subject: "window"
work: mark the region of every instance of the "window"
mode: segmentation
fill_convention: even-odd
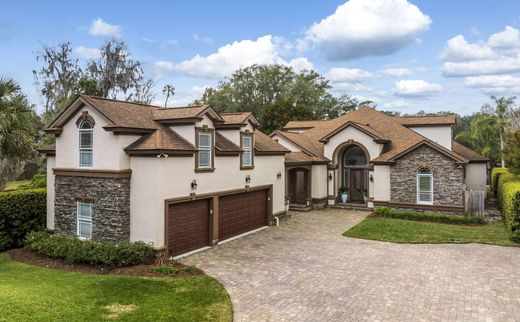
[[[79,167],[93,167],[93,129],[92,125],[90,121],[85,120],[80,123],[79,128]]]
[[[90,239],[92,236],[92,204],[84,202],[77,202],[77,234],[79,238]]]
[[[417,173],[417,204],[433,204],[433,178],[432,171],[427,168],[420,168]]]
[[[244,167],[252,167],[253,165],[253,136],[248,134],[245,134],[241,136],[241,142],[243,153],[242,151],[241,166]]]
[[[211,132],[198,132],[198,150],[199,148],[198,157],[198,162],[197,167],[200,169],[211,169],[212,165],[213,137]]]

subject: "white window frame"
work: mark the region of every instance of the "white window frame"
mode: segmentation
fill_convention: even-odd
[[[426,168],[422,168],[418,170],[417,171],[417,177],[416,181],[417,189],[417,204],[432,205],[433,205],[433,173],[430,169]],[[430,182],[430,186],[429,190],[421,190],[420,187],[420,179],[422,178],[429,178]],[[421,194],[430,194],[430,200],[428,201],[421,200]],[[424,170],[426,170],[430,172],[428,173],[422,173],[420,172]]]
[[[77,236],[81,239],[91,239],[92,237],[92,203],[88,202],[84,202],[78,201],[77,204],[76,216],[77,218]],[[80,233],[80,223],[86,224],[90,225],[90,234],[87,236],[81,236]],[[83,206],[88,206],[89,210],[90,217],[85,217],[81,216],[80,207]]]
[[[197,168],[202,169],[211,169],[213,164],[213,133],[211,132],[200,131],[199,133],[198,131],[198,151],[199,149],[198,155]],[[207,151],[209,156],[208,161],[208,165],[201,165],[201,153],[202,151],[206,152]],[[208,136],[209,138],[208,143],[209,141],[209,145],[205,146],[201,145],[201,136]]]
[[[86,120],[85,120],[80,123],[80,124],[78,132],[78,140],[79,162],[79,167],[82,168],[92,168],[93,166],[93,125],[90,121]],[[82,142],[81,138],[83,134],[89,134],[91,137],[90,141],[92,145],[88,146],[82,146],[81,142]],[[83,164],[82,161],[82,154],[84,154],[85,153],[90,153],[91,157],[91,163],[89,164]],[[82,128],[85,123],[91,124],[91,128],[87,129]]]
[[[244,167],[251,167],[253,164],[253,136],[249,134],[245,134],[241,136],[242,144],[242,150],[243,150],[242,154],[241,165]],[[249,154],[249,162],[247,163],[244,161],[245,159],[244,155]],[[248,146],[245,145],[245,139],[249,137],[249,141],[250,145]]]

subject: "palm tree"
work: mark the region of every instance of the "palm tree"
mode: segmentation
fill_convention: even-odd
[[[167,107],[167,103],[170,96],[170,95],[173,96],[175,92],[175,87],[174,87],[171,85],[165,85],[163,89],[163,94],[166,94],[165,107]]]

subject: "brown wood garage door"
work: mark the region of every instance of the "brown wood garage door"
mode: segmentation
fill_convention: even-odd
[[[254,191],[222,196],[219,199],[219,218],[218,222],[219,230],[219,240],[223,240],[249,231],[263,226],[267,225],[267,194],[268,190],[258,190]]]
[[[169,205],[168,214],[168,225],[167,229],[168,237],[168,247],[171,255],[175,256],[210,245],[209,244],[209,218],[210,206],[209,199],[198,200],[173,204]]]

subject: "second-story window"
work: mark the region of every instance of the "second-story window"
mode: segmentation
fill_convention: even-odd
[[[93,167],[93,127],[91,121],[85,120],[80,123],[79,128],[79,167]]]
[[[242,167],[252,167],[253,165],[253,138],[252,134],[242,134],[241,139],[241,147],[243,151],[242,153],[241,164]]]
[[[200,169],[212,169],[213,147],[213,139],[212,132],[198,132],[198,162],[197,167]]]

